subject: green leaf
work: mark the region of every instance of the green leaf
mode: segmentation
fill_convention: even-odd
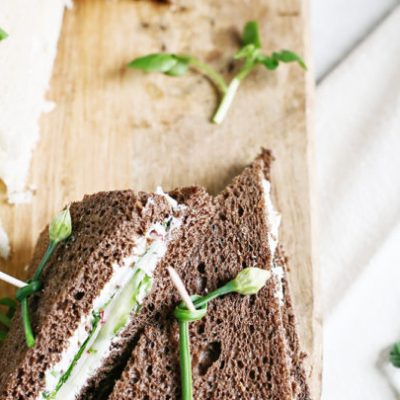
[[[10,327],[11,322],[10,318],[6,317],[8,316],[2,313],[0,313],[0,324],[1,324],[8,328]]]
[[[7,333],[2,331],[0,331],[0,342],[5,340],[7,336]]]
[[[279,52],[274,52],[272,56],[273,58],[277,60],[285,63],[296,62],[305,70],[307,70],[307,67],[304,61],[301,56],[300,56],[296,53],[289,50],[282,50]]]
[[[5,32],[1,27],[0,29],[0,41],[1,41],[7,38],[8,36],[7,32]]]
[[[270,70],[274,70],[278,67],[279,63],[279,61],[272,57],[267,56],[263,55],[261,55],[257,58],[257,62],[260,63]]]
[[[164,54],[152,54],[142,57],[137,58],[130,62],[128,65],[129,68],[140,69],[147,72],[160,72],[165,73],[171,70],[178,62],[178,60],[176,56],[172,54]]]
[[[247,22],[244,28],[242,40],[242,45],[245,46],[247,45],[252,44],[257,48],[261,48],[261,42],[258,24],[256,21],[250,21],[248,22]]]
[[[14,308],[15,309],[17,305],[17,303],[14,299],[6,297],[2,298],[0,298],[0,305],[2,305],[10,308]]]
[[[390,361],[394,367],[400,368],[400,342],[398,342],[394,344],[389,356]]]
[[[11,319],[14,315],[16,310],[17,304],[17,303],[14,299],[8,298],[0,298],[0,305],[3,306],[8,307],[7,317]]]

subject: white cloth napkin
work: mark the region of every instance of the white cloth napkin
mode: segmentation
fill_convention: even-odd
[[[317,136],[316,145],[317,167],[317,186],[319,198],[319,228],[318,241],[321,270],[321,287],[324,315],[324,373],[323,400],[382,400],[400,399],[400,370],[390,366],[386,360],[389,347],[400,338],[400,7],[398,7],[369,37],[320,84],[317,91]]]

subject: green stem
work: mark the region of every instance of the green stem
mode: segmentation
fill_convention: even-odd
[[[24,327],[26,342],[26,343],[29,348],[33,347],[35,343],[35,339],[33,333],[30,321],[28,305],[28,300],[29,299],[25,298],[21,301],[22,315],[23,323]]]
[[[17,290],[16,294],[16,298],[21,302],[24,298],[27,298],[33,294],[41,289],[41,284],[39,280],[35,280],[33,281],[28,281],[27,285]]]
[[[224,119],[232,103],[238,88],[240,84],[240,80],[236,78],[234,78],[230,83],[227,91],[223,97],[219,105],[217,110],[214,115],[212,119],[212,122],[216,124],[221,124]]]
[[[189,64],[196,69],[209,78],[215,85],[222,95],[226,93],[228,89],[228,88],[224,79],[221,74],[220,74],[214,69],[213,68],[194,57],[189,57]]]
[[[51,256],[57,245],[57,242],[51,240],[44,255],[32,279],[32,281],[39,280],[41,276],[43,270],[46,264]]]
[[[50,241],[46,251],[32,279],[28,285],[20,289],[17,293],[17,298],[21,301],[22,316],[26,340],[27,346],[30,348],[35,345],[35,339],[30,321],[28,300],[29,296],[39,290],[41,286],[40,283],[40,278],[43,270],[46,264],[51,256],[57,245],[57,241]]]
[[[223,295],[234,292],[234,286],[230,283],[232,282],[228,282],[227,284],[211,292],[206,295],[201,297],[198,299],[194,301],[194,306],[197,308],[201,307],[207,304],[212,300]]]
[[[245,63],[236,76],[232,80],[229,85],[212,119],[215,124],[220,124],[224,119],[232,103],[241,82],[251,71],[255,64],[253,58],[248,58]]]
[[[179,344],[180,354],[180,362],[181,382],[181,386],[182,400],[193,400],[192,385],[192,374],[191,359],[190,350],[189,327],[189,322],[179,321],[179,328],[180,340]]]
[[[7,336],[7,333],[2,331],[0,331],[0,342],[5,340]]]
[[[180,360],[181,382],[181,386],[182,400],[193,400],[192,377],[192,372],[190,348],[189,327],[189,322],[182,319],[178,319],[179,325],[179,333],[180,341],[179,339]],[[230,293],[234,291],[234,286],[230,281],[227,284],[206,295],[195,300],[194,303],[196,309],[204,308],[208,303],[210,301],[220,296]]]
[[[179,343],[180,353],[180,366],[181,374],[182,396],[182,400],[192,400],[192,375],[189,336],[189,322],[193,321],[197,321],[203,318],[207,312],[207,306],[210,301],[216,298],[233,292],[245,295],[256,294],[265,284],[269,276],[268,272],[259,268],[245,268],[237,274],[236,278],[230,281],[223,286],[203,296],[195,295],[191,296],[195,309],[189,310],[182,301],[175,309],[173,313],[179,324],[179,331],[180,339]]]
[[[233,78],[238,80],[241,81],[247,77],[247,76],[252,70],[255,65],[255,62],[253,58],[247,58],[243,66],[239,71],[238,74]]]

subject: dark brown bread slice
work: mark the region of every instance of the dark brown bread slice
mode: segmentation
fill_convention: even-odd
[[[200,322],[192,323],[190,327],[193,373],[194,397],[200,399],[261,399],[292,400],[291,362],[288,356],[286,331],[283,325],[282,312],[276,295],[277,287],[275,279],[271,279],[257,296],[246,297],[229,295],[210,303],[207,316]],[[265,214],[262,181],[264,177],[268,179],[271,156],[270,152],[264,151],[261,156],[234,181],[214,202],[214,213],[209,222],[208,229],[200,243],[192,247],[191,253],[171,263],[182,277],[189,292],[203,294],[208,290],[213,290],[234,277],[241,269],[251,266],[269,268],[272,260],[267,237],[268,227]],[[157,292],[160,298],[156,304],[160,314],[157,320],[149,322],[133,351],[129,364],[115,387],[109,400],[121,400],[134,398],[167,400],[179,398],[180,387],[177,325],[170,313],[179,299],[165,272],[161,290]]]
[[[29,350],[25,343],[20,312],[14,317],[8,337],[0,350],[0,400],[17,400],[34,399],[43,387],[45,371],[60,359],[60,354],[66,346],[68,339],[77,327],[82,315],[89,313],[94,299],[111,276],[113,263],[120,263],[122,259],[130,254],[135,244],[135,237],[144,233],[152,223],[161,222],[174,213],[165,197],[156,195],[136,194],[131,191],[115,191],[86,196],[82,201],[71,204],[71,213],[73,224],[73,233],[67,241],[59,245],[44,271],[42,280],[44,289],[30,300],[30,313],[37,340],[35,347]],[[38,242],[30,268],[30,275],[34,272],[47,246],[47,232],[43,232]]]
[[[190,332],[193,361],[194,386],[195,398],[206,399],[291,399],[291,386],[287,363],[284,352],[283,333],[279,328],[279,334],[276,327],[280,325],[277,312],[266,313],[262,304],[250,304],[240,301],[223,301],[218,305],[209,309],[210,318],[203,321],[191,324]],[[110,399],[179,399],[179,363],[177,326],[171,320],[162,325],[149,325],[140,338],[132,354],[129,366],[116,386]],[[265,291],[266,295],[273,296],[275,289],[271,283]],[[241,311],[237,313],[233,312],[238,306]]]
[[[165,255],[158,265],[154,275],[154,282],[152,290],[145,302],[139,314],[132,319],[126,329],[122,332],[119,341],[115,343],[111,354],[105,359],[102,367],[90,381],[80,394],[79,399],[85,400],[107,398],[112,389],[115,381],[120,375],[138,339],[149,321],[158,320],[164,309],[162,303],[166,295],[171,297],[170,303],[176,299],[172,298],[174,291],[164,285],[170,281],[166,275],[165,266],[173,265],[177,262],[184,264],[187,255],[195,244],[205,235],[208,222],[213,209],[212,199],[203,188],[194,187],[180,189],[171,192],[168,194],[179,202],[188,206],[178,234],[174,241],[170,244]]]

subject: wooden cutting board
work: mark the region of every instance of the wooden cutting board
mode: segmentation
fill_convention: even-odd
[[[261,146],[273,149],[276,159],[273,169],[273,192],[275,204],[282,214],[281,238],[291,260],[292,268],[290,278],[302,343],[308,354],[309,372],[315,399],[319,398],[321,366],[320,337],[320,322],[315,294],[316,268],[313,264],[312,231],[312,199],[310,195],[311,156],[310,107],[313,76],[294,65],[283,65],[275,73],[259,68],[244,82],[224,123],[219,127],[208,122],[216,106],[217,97],[214,89],[206,79],[193,72],[180,79],[128,70],[125,65],[133,58],[151,52],[165,51],[191,53],[212,64],[227,76],[231,75],[232,55],[237,49],[240,32],[246,21],[256,19],[261,25],[265,51],[290,48],[303,55],[309,64],[307,1],[296,0],[190,0],[168,5],[147,1],[76,0],[74,8],[66,13],[49,95],[57,104],[56,110],[41,119],[42,137],[33,159],[30,180],[38,189],[32,205],[2,206],[1,216],[12,243],[12,259],[1,268],[21,279],[27,279],[24,266],[28,263],[37,235],[54,213],[71,200],[79,200],[84,194],[104,190],[129,188],[152,191],[157,184],[167,189],[182,185],[201,184],[216,194],[257,155]],[[12,289],[3,285],[0,293],[12,294]]]

